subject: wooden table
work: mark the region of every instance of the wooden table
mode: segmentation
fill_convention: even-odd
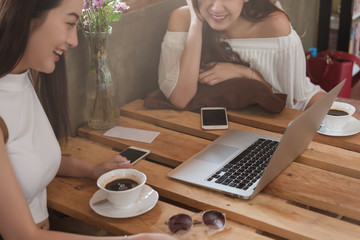
[[[317,135],[306,151],[258,195],[250,201],[238,199],[210,190],[173,180],[167,177],[168,172],[199,151],[226,131],[201,131],[199,114],[190,112],[167,110],[148,110],[143,107],[143,100],[136,100],[121,108],[120,126],[161,132],[151,144],[107,137],[103,136],[104,131],[91,129],[85,125],[78,130],[79,137],[73,138],[62,153],[98,162],[112,156],[128,146],[133,145],[149,149],[151,153],[146,160],[142,160],[134,166],[148,176],[147,184],[159,192],[161,198],[152,210],[140,216],[126,219],[113,219],[100,216],[90,209],[89,200],[98,189],[95,182],[87,179],[65,178],[57,177],[48,187],[48,203],[49,207],[80,220],[97,226],[114,234],[133,234],[143,232],[168,232],[165,222],[169,217],[177,213],[188,213],[192,215],[207,209],[219,209],[227,215],[227,228],[220,232],[206,231],[204,226],[196,226],[187,234],[180,237],[186,239],[303,239],[360,239],[360,142],[359,135],[337,138]],[[229,112],[230,128],[234,128],[276,136],[280,136],[287,125],[299,112],[288,108],[278,115],[266,113],[257,108],[250,108],[245,110]]]

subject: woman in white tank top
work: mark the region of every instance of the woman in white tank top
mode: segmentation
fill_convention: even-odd
[[[65,140],[69,134],[69,121],[67,112],[66,75],[63,55],[69,48],[74,47],[78,44],[76,27],[82,12],[84,0],[26,0],[0,0],[0,190],[1,194],[0,209],[0,239],[35,239],[39,240],[74,239],[152,239],[174,240],[174,237],[164,234],[140,234],[127,237],[92,237],[52,231],[48,231],[46,191],[46,187],[56,174],[64,176],[85,177],[96,179],[103,173],[116,168],[128,168],[133,166],[127,160],[119,155],[98,164],[61,156],[59,141]]]

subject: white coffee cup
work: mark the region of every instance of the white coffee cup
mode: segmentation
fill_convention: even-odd
[[[335,131],[339,131],[343,130],[344,126],[350,121],[352,116],[355,112],[356,111],[355,107],[350,104],[342,102],[339,102],[335,101],[332,105],[328,113],[325,117],[323,121],[323,126],[331,130]],[[345,115],[338,115],[336,114],[341,114],[341,112]]]
[[[129,208],[138,200],[141,190],[145,183],[147,178],[145,174],[141,172],[134,169],[117,169],[109,172],[105,173],[98,178],[97,184],[100,189],[106,193],[106,197],[115,207],[120,208]],[[130,179],[136,182],[138,185],[126,190],[110,190],[106,188],[107,184],[119,179]]]

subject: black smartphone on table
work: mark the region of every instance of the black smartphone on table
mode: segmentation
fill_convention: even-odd
[[[120,151],[120,155],[125,157],[133,164],[134,164],[138,161],[146,156],[150,153],[150,150],[145,149],[133,146],[131,146],[129,147],[121,152]]]
[[[205,130],[207,130],[228,129],[228,121],[226,108],[222,107],[205,107],[201,108],[201,127]]]

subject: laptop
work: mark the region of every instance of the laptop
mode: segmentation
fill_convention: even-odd
[[[293,120],[289,125],[281,138],[235,129],[229,130],[207,146],[197,154],[188,159],[169,173],[168,177],[223,192],[232,196],[245,199],[249,199],[253,197],[257,194],[299,156],[309,145],[320,126],[324,118],[345,82],[343,81],[334,88],[323,97]]]

